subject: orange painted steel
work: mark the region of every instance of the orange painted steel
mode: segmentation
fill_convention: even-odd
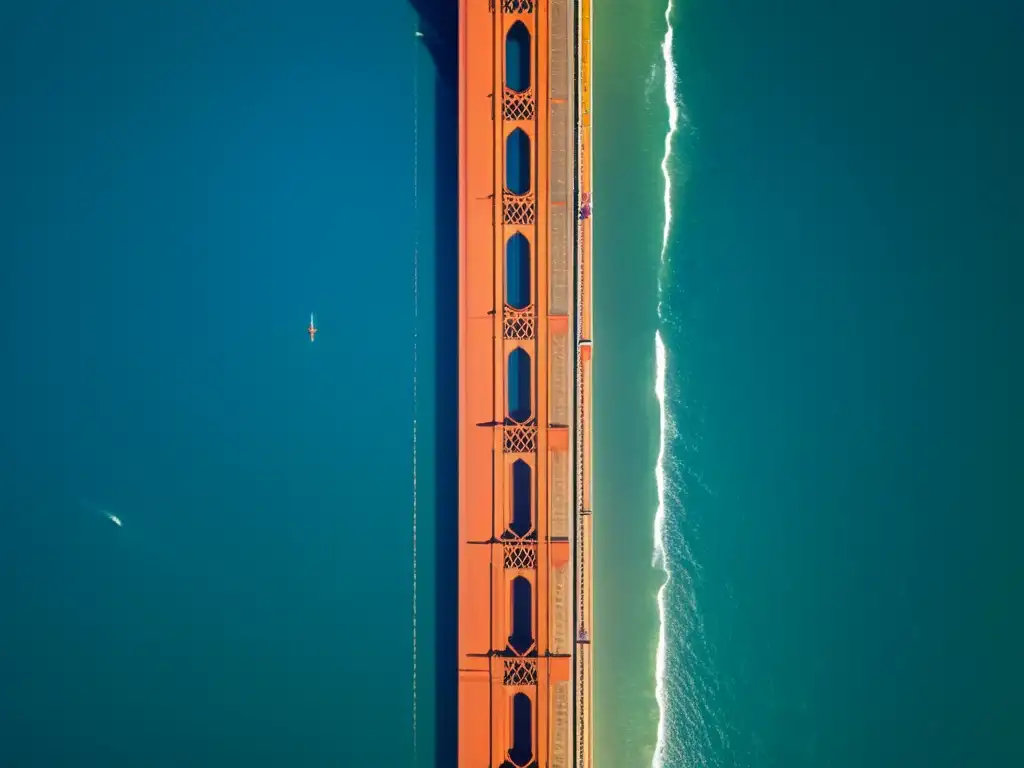
[[[590,352],[590,222],[578,213],[590,201],[589,72],[589,0],[460,0],[459,151],[459,641],[458,768],[591,768],[591,645]],[[528,243],[528,300],[513,300],[507,267],[514,257],[511,238]],[[524,140],[531,180],[526,189],[510,188],[506,151],[511,140]],[[528,39],[529,83],[508,82],[506,47]],[[529,387],[510,377],[512,355],[529,360]]]
[[[592,463],[592,356],[593,350],[591,289],[592,245],[592,217],[588,215],[580,220],[578,233],[577,296],[578,351],[577,372],[577,477],[578,489],[576,510],[578,523],[576,540],[579,628],[584,640],[578,646],[575,673],[577,688],[576,736],[577,766],[589,768],[593,765],[593,647],[591,643],[593,590],[593,549],[591,545],[593,528]],[[594,206],[592,168],[592,0],[579,0],[579,32],[578,43],[579,77],[579,106],[578,179],[580,204],[591,214]]]

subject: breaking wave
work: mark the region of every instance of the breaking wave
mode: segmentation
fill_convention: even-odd
[[[679,383],[682,379],[665,337],[674,324],[667,297],[672,258],[673,191],[683,184],[674,155],[677,135],[687,121],[679,89],[677,69],[674,57],[673,0],[668,0],[665,10],[665,32],[661,47],[668,123],[661,166],[664,185],[664,218],[658,275],[658,327],[655,333],[655,395],[659,408],[659,438],[656,464],[657,508],[654,520],[653,566],[662,570],[664,579],[657,593],[659,625],[655,670],[655,692],[658,709],[657,738],[652,762],[653,768],[676,768],[718,765],[727,749],[727,738],[715,709],[717,679],[711,666],[695,589],[699,571],[684,531],[687,478],[689,474],[682,455],[695,449],[684,445],[690,436],[680,435],[673,415],[686,405]]]

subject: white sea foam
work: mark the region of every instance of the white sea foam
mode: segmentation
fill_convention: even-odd
[[[645,107],[649,108],[656,90],[658,78],[659,70],[657,62],[652,61],[644,85],[644,99]]]
[[[656,744],[653,761],[654,768],[665,767],[666,747],[666,707],[667,703],[666,676],[666,597],[671,575],[666,555],[665,540],[666,490],[665,474],[668,419],[666,392],[667,355],[660,328],[655,335],[655,392],[659,405],[659,447],[655,471],[658,499],[654,523],[654,566],[663,569],[665,579],[657,594],[659,617],[659,634],[657,646],[655,675],[656,681],[655,693],[659,712]],[[662,43],[665,97],[669,120],[661,166],[664,183],[664,221],[660,257],[661,266],[658,281],[658,321],[663,317],[663,289],[672,222],[672,189],[671,164],[674,139],[679,127],[680,111],[677,89],[677,74],[673,55],[672,0],[668,0],[665,11],[666,31]]]
[[[679,89],[676,64],[673,55],[673,0],[668,0],[664,14],[666,29],[662,44],[665,101],[669,117],[661,168],[664,184],[664,217],[658,277],[658,328],[655,335],[655,394],[659,407],[659,447],[655,470],[657,505],[654,521],[653,566],[662,570],[664,579],[657,593],[659,628],[655,669],[655,692],[658,709],[657,739],[652,762],[653,768],[681,768],[718,766],[729,743],[715,704],[718,682],[709,661],[710,652],[697,602],[696,586],[701,574],[684,531],[688,478],[711,496],[701,477],[686,466],[685,457],[673,454],[677,447],[689,455],[696,453],[695,435],[678,433],[675,415],[689,415],[684,393],[685,379],[665,342],[665,331],[678,330],[677,318],[672,317],[665,300],[671,265],[670,247],[673,221],[673,192],[682,185],[674,155],[677,134],[688,122]]]
[[[666,588],[671,577],[665,555],[664,536],[665,501],[665,455],[667,424],[665,397],[666,354],[660,331],[656,331],[655,340],[656,368],[655,393],[659,403],[660,415],[659,447],[655,472],[658,500],[654,523],[654,565],[661,567],[665,574],[665,579],[657,594],[660,625],[656,657],[656,697],[659,713],[657,736],[653,765],[658,768],[664,765],[665,742],[666,674],[666,615],[665,606]]]
[[[669,120],[668,130],[665,135],[664,150],[661,168],[665,184],[664,189],[664,221],[661,251],[661,262],[663,266],[666,262],[672,221],[672,184],[670,164],[672,159],[674,139],[678,131],[682,112],[678,92],[677,72],[673,54],[673,30],[672,23],[673,1],[668,0],[665,12],[666,32],[661,45],[663,58],[665,97]]]

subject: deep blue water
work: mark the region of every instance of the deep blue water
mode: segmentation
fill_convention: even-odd
[[[384,765],[411,763],[410,565],[413,185],[413,59],[420,57],[424,144],[433,141],[432,65],[414,38],[413,8],[399,1],[349,8],[325,2],[139,4],[106,0],[97,4],[33,3],[6,14],[2,282],[4,353],[0,559],[4,626],[0,641],[0,762],[3,766],[300,765],[373,760]],[[432,449],[423,452],[420,727],[433,727]],[[422,237],[421,394],[434,397],[433,235]],[[430,163],[422,163],[421,218],[431,221],[434,192]],[[432,402],[420,407],[420,441],[435,441]],[[312,345],[304,331],[312,311],[321,330]],[[100,507],[122,518],[120,530],[98,513]],[[433,735],[423,735],[419,749],[432,750]]]

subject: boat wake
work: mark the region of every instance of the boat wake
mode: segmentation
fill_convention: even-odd
[[[413,766],[418,765],[418,653],[417,621],[418,603],[418,556],[417,545],[418,499],[417,475],[418,463],[418,342],[419,304],[419,230],[418,207],[419,107],[419,71],[420,45],[414,49],[413,78],[413,122],[412,197],[414,238],[412,260],[413,327],[412,352],[412,407],[411,464],[412,495],[411,504],[411,652],[411,715]],[[422,33],[417,30],[416,37],[422,37]]]
[[[80,504],[85,508],[108,521],[118,527],[123,527],[123,522],[120,517],[109,510],[95,505],[90,502],[80,499]]]

